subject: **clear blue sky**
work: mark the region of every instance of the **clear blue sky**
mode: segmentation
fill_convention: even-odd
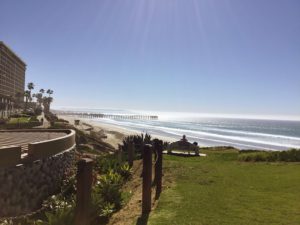
[[[300,115],[300,0],[294,0],[130,0],[51,0],[47,1],[35,0],[0,0],[0,39],[6,43],[25,60],[28,66],[26,76],[27,82],[32,81],[39,87],[52,88],[55,92],[55,106],[95,107],[174,111],[184,111],[210,113],[269,114]]]

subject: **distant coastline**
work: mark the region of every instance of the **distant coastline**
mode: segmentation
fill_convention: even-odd
[[[175,111],[177,112],[168,111],[164,111],[142,110],[130,109],[108,108],[99,108],[77,107],[70,107],[56,106],[54,111],[64,111],[83,112],[92,113],[97,112],[101,112],[122,113],[126,114],[127,113],[150,114],[156,115],[162,118],[169,117],[173,118],[184,117],[194,117],[215,118],[238,119],[244,119],[263,120],[286,121],[293,121],[297,122],[300,121],[300,115],[289,115],[255,114],[237,114],[227,113],[223,114],[213,113],[205,113],[187,112],[183,112]]]
[[[161,114],[157,121],[145,120],[116,119],[102,118],[78,118],[83,121],[106,130],[111,130],[125,134],[148,133],[155,137],[171,142],[179,139],[184,133],[189,140],[198,142],[200,146],[206,147],[217,146],[232,146],[240,149],[281,150],[285,150],[293,148],[300,148],[300,121],[282,120],[274,120],[230,118],[196,117],[174,117],[175,112],[171,118]],[[125,110],[107,110],[104,112],[118,114],[123,113],[124,115],[129,112]],[[72,116],[60,115],[67,119],[73,120],[77,117]],[[92,110],[93,113],[100,111]]]

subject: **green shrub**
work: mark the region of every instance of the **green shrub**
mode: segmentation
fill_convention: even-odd
[[[0,125],[2,125],[6,124],[7,120],[6,119],[0,118]]]
[[[50,122],[54,122],[58,120],[58,117],[54,114],[50,112],[45,114],[46,119]]]
[[[105,204],[104,204],[100,214],[101,217],[110,217],[113,213],[114,212],[116,207],[115,206],[115,205],[111,203],[107,203]]]
[[[270,152],[264,151],[256,151],[252,152],[248,151],[246,152],[240,151],[238,158],[239,161],[252,162],[274,162],[278,161],[289,162],[300,162],[300,150],[292,149],[291,150],[285,151],[268,151]]]
[[[43,206],[50,209],[51,211],[55,211],[62,210],[65,208],[71,208],[75,203],[75,202],[74,198],[70,199],[67,199],[63,197],[60,195],[54,195],[49,198],[43,203]]]
[[[64,225],[73,224],[74,216],[74,206],[70,206],[63,208],[56,211],[52,213],[47,212],[45,213],[46,217],[46,221],[42,221],[40,220],[36,221],[36,225]]]
[[[119,172],[121,176],[122,176],[124,180],[127,180],[131,178],[132,174],[132,168],[128,165],[130,164],[126,163],[124,164],[119,168]]]
[[[41,225],[55,225],[72,224],[74,218],[75,200],[74,194],[72,197],[66,198],[62,195],[53,195],[45,201],[44,201],[43,205],[47,210],[45,213],[45,219],[36,221],[36,224]]]
[[[72,196],[76,194],[76,171],[74,170],[70,170],[66,175],[66,179],[63,180],[61,187],[61,194],[66,198],[72,198]]]
[[[143,146],[146,144],[151,144],[151,135],[147,134],[136,135],[132,135],[128,136],[123,139],[123,143],[122,148],[125,153],[127,153],[130,144],[133,143],[135,151],[135,154],[137,158],[141,158],[142,156],[143,150]]]
[[[10,118],[8,122],[8,124],[13,124],[28,123],[30,121],[30,117],[18,117],[14,118]]]
[[[97,157],[95,161],[95,166],[97,171],[101,174],[105,174],[111,172],[109,171],[113,171],[117,172],[119,170],[120,164],[115,155],[107,155],[105,156]]]
[[[110,171],[106,174],[100,176],[95,188],[96,192],[100,195],[105,203],[110,203],[115,205],[116,209],[118,209],[121,207],[122,199],[122,194],[121,190],[122,182],[123,184],[122,178],[119,174],[112,171]]]
[[[75,135],[76,144],[84,144],[88,143],[88,139],[84,132],[80,130],[76,129],[75,128],[76,132],[76,137]],[[74,129],[73,127],[72,129]]]
[[[37,107],[34,111],[35,115],[39,115],[38,116],[42,114],[43,111],[41,107]]]
[[[14,114],[9,117],[11,118],[18,118],[25,117],[29,118],[31,116],[27,114]]]
[[[30,116],[29,122],[39,122],[39,121],[36,116],[32,116],[31,118]]]

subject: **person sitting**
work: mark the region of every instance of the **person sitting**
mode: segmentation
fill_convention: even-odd
[[[186,139],[186,135],[183,135],[182,139],[180,141],[188,142],[187,141],[189,140]]]
[[[199,156],[199,149],[198,144],[199,143],[195,142],[192,144],[196,147],[194,147],[195,155]]]

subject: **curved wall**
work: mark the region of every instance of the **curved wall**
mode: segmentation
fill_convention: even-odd
[[[73,166],[75,159],[75,131],[69,130],[67,135],[60,138],[39,142],[29,144],[32,145],[30,154],[26,157],[20,160],[21,164],[10,165],[5,167],[0,168],[0,217],[12,217],[26,214],[34,211],[40,208],[43,200],[60,190],[62,180],[69,169]],[[2,148],[2,151],[15,150],[11,157],[13,161],[16,160],[16,155],[20,154],[19,150],[14,147],[10,149],[6,148]]]

